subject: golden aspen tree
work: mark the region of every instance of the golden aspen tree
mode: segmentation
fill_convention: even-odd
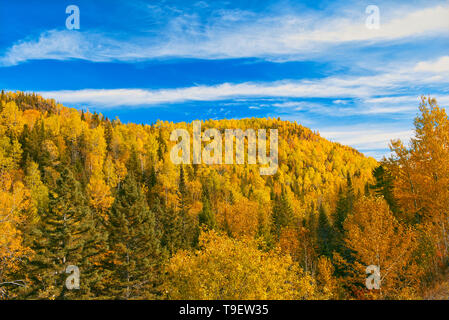
[[[330,259],[324,256],[320,256],[318,260],[317,265],[316,279],[318,288],[322,296],[319,298],[326,299],[334,299],[338,298],[338,283],[337,279],[333,276],[334,268]]]
[[[365,269],[371,265],[379,267],[381,278],[380,290],[374,295],[383,298],[394,298],[401,294],[402,290],[410,287],[415,288],[419,271],[413,260],[413,253],[416,247],[416,234],[410,227],[402,225],[395,219],[386,202],[383,198],[363,197],[354,203],[354,213],[347,218],[344,225],[346,232],[346,237],[345,241],[347,248],[351,250],[354,261],[349,267],[353,271],[351,280],[362,293],[369,291],[364,287],[366,275]]]
[[[449,156],[449,119],[444,108],[440,108],[435,99],[423,97],[419,108],[420,113],[414,120],[415,134],[408,149],[401,141],[397,140],[391,143],[392,156],[383,162],[394,178],[394,195],[401,209],[401,213],[410,223],[420,223],[427,226],[434,238],[434,242],[441,265],[445,265],[449,258],[449,226],[448,222],[449,216],[448,208],[449,204]]]
[[[195,252],[181,251],[172,257],[167,267],[167,277],[164,288],[168,299],[215,299],[219,300],[238,299],[311,299],[316,298],[316,286],[312,277],[308,274],[303,272],[291,259],[289,255],[283,255],[277,251],[264,252],[258,249],[257,242],[249,239],[245,241],[233,239],[217,234],[214,230],[200,235],[200,249]]]
[[[259,208],[257,203],[249,200],[243,197],[241,199],[237,199],[236,203],[231,207],[230,211],[226,217],[226,222],[232,235],[236,237],[245,236],[254,237],[257,231],[258,223],[258,210]]]
[[[22,239],[22,235],[19,228],[25,218],[26,211],[30,209],[30,198],[29,191],[25,188],[21,182],[17,182],[12,185],[5,185],[0,190],[0,298],[8,298],[8,289],[12,286],[25,286],[24,280],[11,278],[13,274],[19,270],[23,258],[31,254],[31,250],[23,245]]]
[[[112,205],[114,201],[114,197],[112,197],[110,188],[100,176],[98,174],[91,176],[89,183],[87,187],[87,192],[89,199],[89,203],[94,209],[103,219],[107,220],[107,216],[106,212]]]

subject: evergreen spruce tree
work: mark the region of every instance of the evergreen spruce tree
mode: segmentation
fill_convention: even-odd
[[[282,228],[289,226],[295,225],[294,213],[289,201],[287,194],[287,192],[283,189],[280,196],[275,196],[275,201],[274,201],[272,217],[273,221],[273,226],[274,226],[273,230],[275,234],[276,238],[279,238]]]
[[[141,166],[141,165],[138,154],[135,148],[133,147],[132,147],[130,152],[130,156],[127,162],[127,166],[128,172],[132,172],[137,182],[139,183],[143,181],[143,172]]]
[[[354,190],[351,177],[348,171],[347,175],[347,179],[346,194],[347,207],[348,213],[353,211],[353,204],[355,200],[355,197]]]
[[[188,198],[188,192],[186,182],[186,178],[183,167],[182,165],[180,168],[180,177],[178,187],[178,196],[180,200],[179,211],[179,223],[180,231],[181,235],[180,248],[186,249],[190,248],[195,240],[195,236],[198,232],[197,225],[192,217],[188,213],[187,211],[190,204]]]
[[[192,245],[197,232],[195,224],[192,218],[187,213],[188,204],[187,203],[187,189],[183,167],[181,166],[177,193],[178,199],[178,207],[167,207],[163,206],[158,198],[154,198],[152,208],[156,214],[159,226],[162,231],[161,240],[161,245],[171,253],[173,253],[179,249],[189,249]]]
[[[354,191],[351,178],[348,172],[347,177],[346,189],[344,192],[341,186],[340,186],[337,199],[336,210],[333,217],[333,226],[335,234],[335,239],[337,243],[337,247],[339,246],[338,243],[343,241],[344,233],[344,223],[347,217],[352,211],[355,198]],[[339,245],[343,245],[342,243]]]
[[[42,147],[43,143],[46,138],[46,134],[43,120],[41,119],[36,121],[31,131],[27,125],[25,125],[19,140],[23,150],[22,157],[23,164],[27,159],[31,159],[40,165],[41,169],[50,164],[49,163],[49,158],[48,154]]]
[[[167,151],[168,149],[166,143],[166,141],[163,136],[162,131],[163,130],[161,126],[158,131],[159,132],[157,140],[158,144],[158,157],[159,161],[162,161],[164,157],[164,155]]]
[[[334,221],[333,225],[335,232],[341,235],[345,232],[344,231],[343,225],[346,218],[348,214],[348,204],[347,199],[341,187],[339,189],[337,200],[336,210],[334,216]]]
[[[108,224],[110,253],[109,266],[110,273],[108,283],[109,297],[119,299],[141,299],[156,298],[160,281],[160,268],[164,254],[161,249],[159,232],[157,232],[154,213],[150,211],[143,193],[132,173],[127,175],[116,197],[111,209]]]
[[[197,232],[193,220],[183,211],[175,210],[175,208],[166,208],[160,211],[159,216],[162,233],[161,239],[161,243],[170,253],[174,253],[179,249],[189,249],[193,245],[195,236]]]
[[[180,174],[178,186],[178,192],[179,204],[179,208],[181,211],[185,211],[186,207],[187,189],[185,178],[184,170],[182,164],[180,167]]]
[[[145,183],[147,187],[147,192],[146,194],[148,203],[151,210],[153,210],[153,206],[161,203],[160,195],[157,192],[154,187],[157,185],[157,176],[156,171],[154,166],[151,166],[148,173],[145,174]],[[155,210],[155,214],[157,214],[156,212]]]
[[[38,298],[60,299],[93,298],[101,295],[103,276],[101,258],[106,252],[105,234],[95,228],[95,221],[89,208],[79,182],[75,180],[71,171],[65,168],[57,182],[57,188],[50,195],[49,211],[44,213],[33,236],[35,240],[32,246],[34,254],[29,264],[31,278],[32,282],[30,296]],[[70,264],[78,267],[80,274],[80,289],[68,290],[65,284],[67,278],[66,269]]]
[[[154,187],[156,185],[157,181],[156,172],[154,167],[153,165],[150,169],[150,172],[147,179],[147,185],[150,189]]]
[[[203,206],[202,210],[198,216],[199,222],[200,225],[204,225],[206,227],[210,229],[212,229],[216,228],[216,222],[215,215],[212,210],[208,191],[206,187],[203,187],[203,193],[202,200]]]
[[[112,147],[113,131],[113,127],[111,122],[107,117],[106,120],[104,122],[104,135],[106,143],[106,147],[108,152],[112,152]]]
[[[382,195],[387,202],[391,210],[395,214],[399,213],[398,206],[394,197],[393,192],[393,179],[390,173],[381,165],[373,169],[373,175],[377,182],[371,187],[377,195]]]

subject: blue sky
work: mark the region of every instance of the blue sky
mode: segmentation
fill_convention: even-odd
[[[449,1],[249,1],[84,1],[0,0],[0,87],[7,90],[33,91],[73,107],[100,112],[111,118],[119,117],[123,122],[152,123],[158,119],[177,122],[204,119],[259,117],[276,117],[301,123],[331,140],[353,146],[368,155],[378,158],[388,153],[388,140],[395,138],[408,139],[411,135],[420,95],[432,95],[445,107],[449,105]],[[66,29],[66,8],[74,4],[80,9],[80,30]],[[370,14],[366,9],[369,4],[379,7],[379,29],[368,28],[365,23]]]

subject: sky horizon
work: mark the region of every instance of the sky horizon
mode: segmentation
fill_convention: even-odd
[[[388,140],[398,138],[406,141],[413,133],[413,120],[417,113],[421,95],[435,97],[441,107],[449,107],[449,1],[347,1],[343,2],[321,1],[130,1],[29,1],[4,2],[0,10],[0,87],[5,90],[35,92],[69,106],[101,113],[112,119],[118,116],[122,122],[152,123],[158,119],[176,122],[225,118],[272,117],[297,122],[319,133],[327,139],[353,147],[366,155],[379,159],[388,153]],[[69,29],[65,22],[74,12],[65,13],[70,4],[79,8],[79,28]]]

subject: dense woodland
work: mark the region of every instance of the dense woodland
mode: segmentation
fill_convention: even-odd
[[[407,299],[436,298],[435,288],[443,285],[448,260],[449,156],[449,118],[434,99],[423,98],[414,124],[415,136],[407,147],[399,141],[391,141],[392,156],[379,162],[345,146],[325,140],[318,134],[298,124],[276,119],[202,120],[202,128],[279,129],[279,169],[274,176],[260,176],[258,165],[174,165],[170,160],[170,150],[175,143],[168,138],[174,128],[192,129],[191,124],[159,121],[151,125],[123,124],[119,119],[111,120],[99,114],[68,108],[34,94],[2,92],[0,99],[0,299]],[[365,286],[367,265],[379,265],[382,279],[380,290],[368,290]],[[65,284],[67,265],[79,266],[81,283],[79,290],[67,290]]]

